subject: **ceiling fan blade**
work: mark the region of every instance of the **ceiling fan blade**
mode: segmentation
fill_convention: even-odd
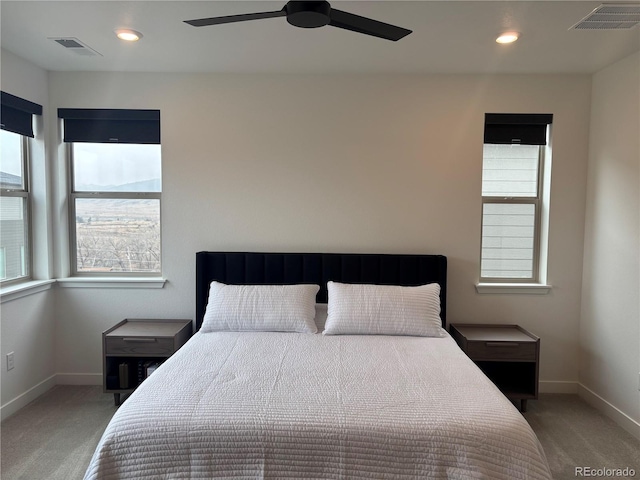
[[[222,24],[238,22],[252,20],[285,16],[287,13],[285,9],[277,11],[263,12],[216,17],[199,19],[184,21],[186,23],[193,26],[198,27]]]
[[[338,10],[332,8],[330,12],[330,20],[329,25],[340,28],[389,40],[396,41],[413,32],[407,29],[364,17]]]

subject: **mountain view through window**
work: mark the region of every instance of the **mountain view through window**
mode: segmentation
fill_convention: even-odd
[[[126,273],[160,273],[161,266],[160,245],[160,214],[161,164],[160,145],[81,143],[74,143],[72,147],[73,214],[75,222],[76,269],[78,273],[118,272]]]

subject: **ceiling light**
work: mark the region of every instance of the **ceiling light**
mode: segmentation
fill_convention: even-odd
[[[115,32],[117,37],[122,40],[133,42],[138,40],[144,36],[141,33],[134,30],[128,29],[116,29]]]
[[[517,32],[509,31],[511,32],[506,32],[501,34],[496,40],[497,43],[503,44],[512,43],[516,41],[519,37],[519,33]]]

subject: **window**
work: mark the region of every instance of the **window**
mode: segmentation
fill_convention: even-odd
[[[2,124],[0,132],[0,281],[4,284],[27,280],[31,275],[31,243],[29,161],[29,137],[34,137],[32,123],[34,114],[42,115],[41,106],[15,96],[2,92],[0,98]]]
[[[550,155],[547,143],[549,128],[552,119],[552,115],[487,114],[485,120],[485,142],[483,151],[482,200],[482,227],[480,273],[480,282],[506,282],[527,283],[540,281],[540,260],[542,209],[544,183],[543,176],[545,166],[549,166]]]
[[[69,160],[71,272],[76,275],[161,275],[161,230],[160,226],[161,182],[161,147],[159,141],[159,112],[131,110],[75,110],[59,109],[59,116],[64,119],[64,138],[68,145]],[[140,112],[152,121],[144,119],[140,127]]]

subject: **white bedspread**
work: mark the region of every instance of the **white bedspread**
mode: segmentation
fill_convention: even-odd
[[[144,382],[118,410],[103,435],[84,478],[253,478],[328,479],[376,478],[527,479],[551,479],[547,463],[536,436],[517,410],[461,351],[450,337],[432,338],[378,336],[323,336],[319,334],[226,332],[198,334]]]

